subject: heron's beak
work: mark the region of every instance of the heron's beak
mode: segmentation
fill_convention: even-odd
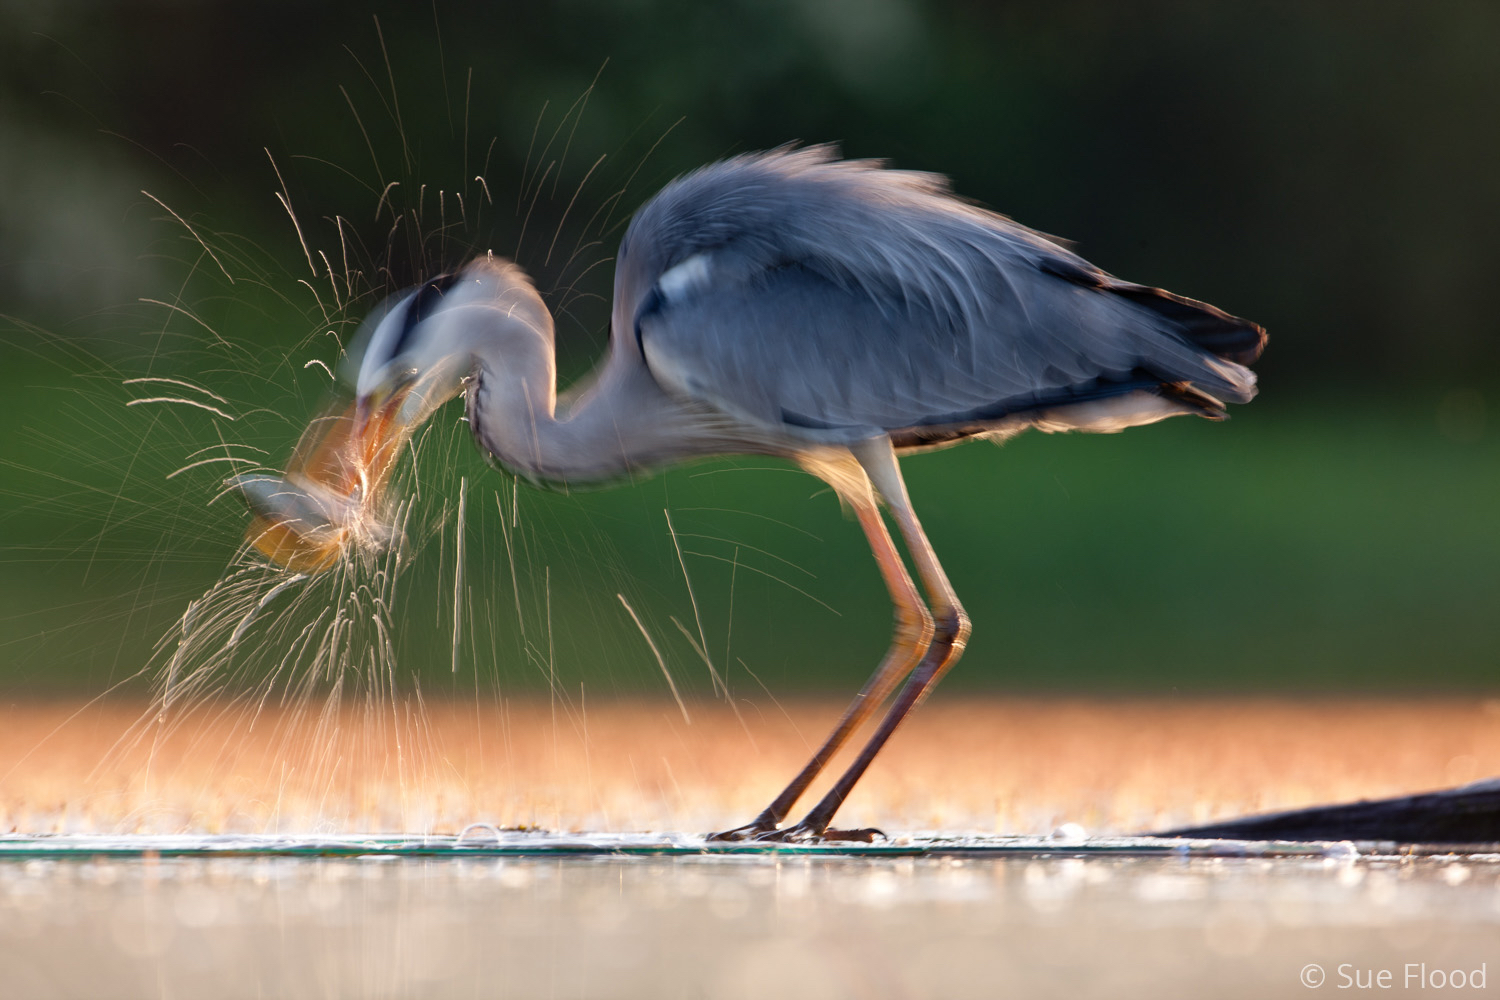
[[[331,457],[337,466],[337,477],[349,488],[351,496],[360,502],[373,503],[382,491],[402,447],[415,429],[415,424],[404,418],[403,409],[412,387],[412,382],[403,382],[356,399],[344,451]]]
[[[378,449],[384,439],[384,435],[399,411],[402,403],[412,386],[412,380],[405,380],[388,382],[358,397],[350,414],[352,425],[349,432],[349,437],[365,446]]]

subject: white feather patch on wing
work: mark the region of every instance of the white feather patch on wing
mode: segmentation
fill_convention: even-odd
[[[707,286],[710,275],[710,263],[708,253],[696,253],[666,271],[657,279],[657,285],[663,297],[670,303],[675,304],[693,292]]]

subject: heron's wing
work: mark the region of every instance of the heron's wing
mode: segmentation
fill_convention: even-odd
[[[897,203],[873,214],[867,203],[848,206],[890,232],[839,233],[839,204],[823,205],[827,234],[820,236],[816,221],[787,219],[772,253],[730,241],[697,253],[665,272],[637,311],[634,328],[641,351],[660,381],[675,392],[698,397],[759,422],[861,434],[922,426],[983,424],[1017,414],[1162,386],[1187,385],[1215,401],[1247,401],[1254,393],[1254,375],[1234,360],[1258,354],[1263,331],[1208,306],[1113,278],[1027,229],[946,198]]]

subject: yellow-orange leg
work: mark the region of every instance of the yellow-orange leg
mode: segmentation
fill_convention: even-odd
[[[930,645],[867,745],[822,800],[794,827],[761,835],[761,839],[817,839],[824,836],[830,821],[873,760],[905,718],[917,706],[960,657],[970,631],[970,623],[910,503],[894,450],[887,438],[857,446],[853,451],[897,522],[929,598],[934,629]]]
[[[844,499],[851,504],[868,541],[891,596],[895,612],[895,627],[891,646],[878,668],[855,697],[821,747],[780,795],[749,825],[709,836],[709,840],[744,840],[773,832],[813,781],[854,732],[864,724],[917,664],[934,636],[933,620],[921,599],[885,525],[876,502],[867,485],[863,491],[843,489]]]

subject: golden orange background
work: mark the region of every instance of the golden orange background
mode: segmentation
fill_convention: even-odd
[[[672,702],[633,701],[580,706],[542,700],[422,704],[414,698],[400,704],[292,709],[208,706],[158,722],[145,703],[11,703],[0,707],[0,829],[24,832],[270,832],[311,831],[455,832],[470,822],[575,830],[708,832],[746,822],[781,789],[837,717],[834,702],[688,703],[691,724]],[[914,714],[839,813],[839,825],[875,825],[892,832],[930,830],[1045,834],[1062,822],[1077,822],[1091,833],[1127,833],[1242,814],[1445,787],[1500,773],[1500,700],[1109,700],[983,698],[944,700],[941,696]]]

